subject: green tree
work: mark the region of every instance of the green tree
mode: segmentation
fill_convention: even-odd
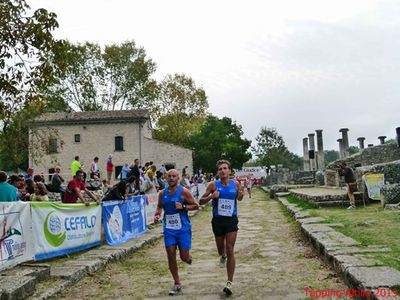
[[[256,138],[256,146],[251,148],[255,154],[260,164],[264,166],[268,166],[282,164],[283,166],[293,170],[301,168],[302,164],[302,159],[295,154],[289,151],[285,145],[283,138],[279,134],[275,128],[262,127],[259,134]]]
[[[207,97],[205,91],[201,88],[197,87],[193,79],[183,74],[176,74],[174,75],[167,75],[159,85],[159,94],[157,98],[152,104],[151,113],[157,129],[154,133],[154,138],[167,142],[183,146],[187,146],[188,142],[190,136],[198,131],[205,119],[207,113],[208,105]]]
[[[220,118],[213,116],[208,116],[204,124],[201,126],[200,131],[190,137],[189,143],[194,151],[194,158],[193,163],[196,170],[201,169],[206,172],[211,172],[215,173],[215,164],[220,159],[228,159],[231,163],[233,168],[239,169],[247,161],[251,158],[251,153],[248,151],[252,142],[242,137],[243,134],[242,127],[227,117]]]
[[[335,150],[324,150],[325,165],[327,165],[334,161],[338,160],[339,158],[339,152]]]
[[[54,62],[54,50],[58,43],[52,36],[52,32],[58,25],[55,14],[43,9],[39,9],[31,13],[30,8],[24,0],[0,1],[0,67],[1,71],[0,76],[0,161],[2,168],[9,168],[26,167],[28,160],[27,150],[28,134],[28,121],[35,117],[38,110],[43,109],[45,100],[40,91],[53,79],[54,72],[58,69]]]
[[[152,60],[146,57],[145,49],[136,46],[135,41],[128,41],[121,44],[106,45],[103,51],[97,43],[91,43],[73,44],[66,41],[57,47],[54,62],[61,66],[58,76],[47,90],[48,97],[54,102],[61,103],[62,100],[73,109],[82,111],[101,110],[115,110],[127,108],[138,108],[149,107],[158,92],[157,82],[150,77],[156,71],[156,65]]]

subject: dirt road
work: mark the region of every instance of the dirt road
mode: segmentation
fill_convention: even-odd
[[[240,299],[307,299],[304,288],[317,290],[328,289],[345,291],[345,285],[316,255],[311,246],[304,241],[299,230],[278,202],[269,199],[262,190],[254,190],[251,200],[247,195],[239,205],[239,232],[235,249],[237,264],[233,287],[233,294],[231,298]],[[168,298],[168,291],[174,282],[168,270],[165,251],[162,239],[154,244],[146,247],[135,253],[127,260],[109,265],[92,276],[86,278],[64,292],[59,298],[86,299],[121,299]],[[179,262],[180,275],[183,283],[183,294],[177,298],[188,299],[218,299],[225,298],[222,289],[226,279],[226,270],[218,266],[218,257],[211,229],[211,210],[207,208],[192,219],[193,227],[193,264],[190,266]]]

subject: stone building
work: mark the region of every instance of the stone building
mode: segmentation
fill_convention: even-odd
[[[152,139],[152,128],[150,118],[147,110],[124,110],[118,111],[75,112],[67,113],[47,113],[38,118],[30,129],[30,135],[29,164],[35,169],[35,173],[51,174],[56,163],[61,166],[63,174],[70,174],[70,165],[76,155],[78,155],[85,171],[89,170],[94,157],[99,157],[99,168],[104,177],[106,161],[109,154],[113,155],[113,162],[115,167],[114,178],[118,175],[124,163],[132,164],[135,158],[140,159],[141,164],[151,160],[158,168],[161,164],[170,165],[180,170],[185,166],[189,166],[187,171],[192,172],[192,150]]]

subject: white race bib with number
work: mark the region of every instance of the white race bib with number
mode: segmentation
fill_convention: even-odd
[[[221,198],[219,199],[218,200],[218,215],[223,216],[232,216],[234,211],[235,200],[231,199],[225,199]]]
[[[166,227],[168,229],[176,230],[180,230],[182,226],[181,221],[180,215],[179,213],[175,213],[177,214],[165,215]]]

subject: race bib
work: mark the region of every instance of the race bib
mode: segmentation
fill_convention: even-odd
[[[168,229],[176,230],[180,230],[182,226],[181,221],[180,214],[178,213],[170,215],[165,215],[166,227]]]
[[[218,199],[218,215],[223,216],[232,216],[233,214],[235,202],[235,200],[231,199],[225,199],[222,198]]]

